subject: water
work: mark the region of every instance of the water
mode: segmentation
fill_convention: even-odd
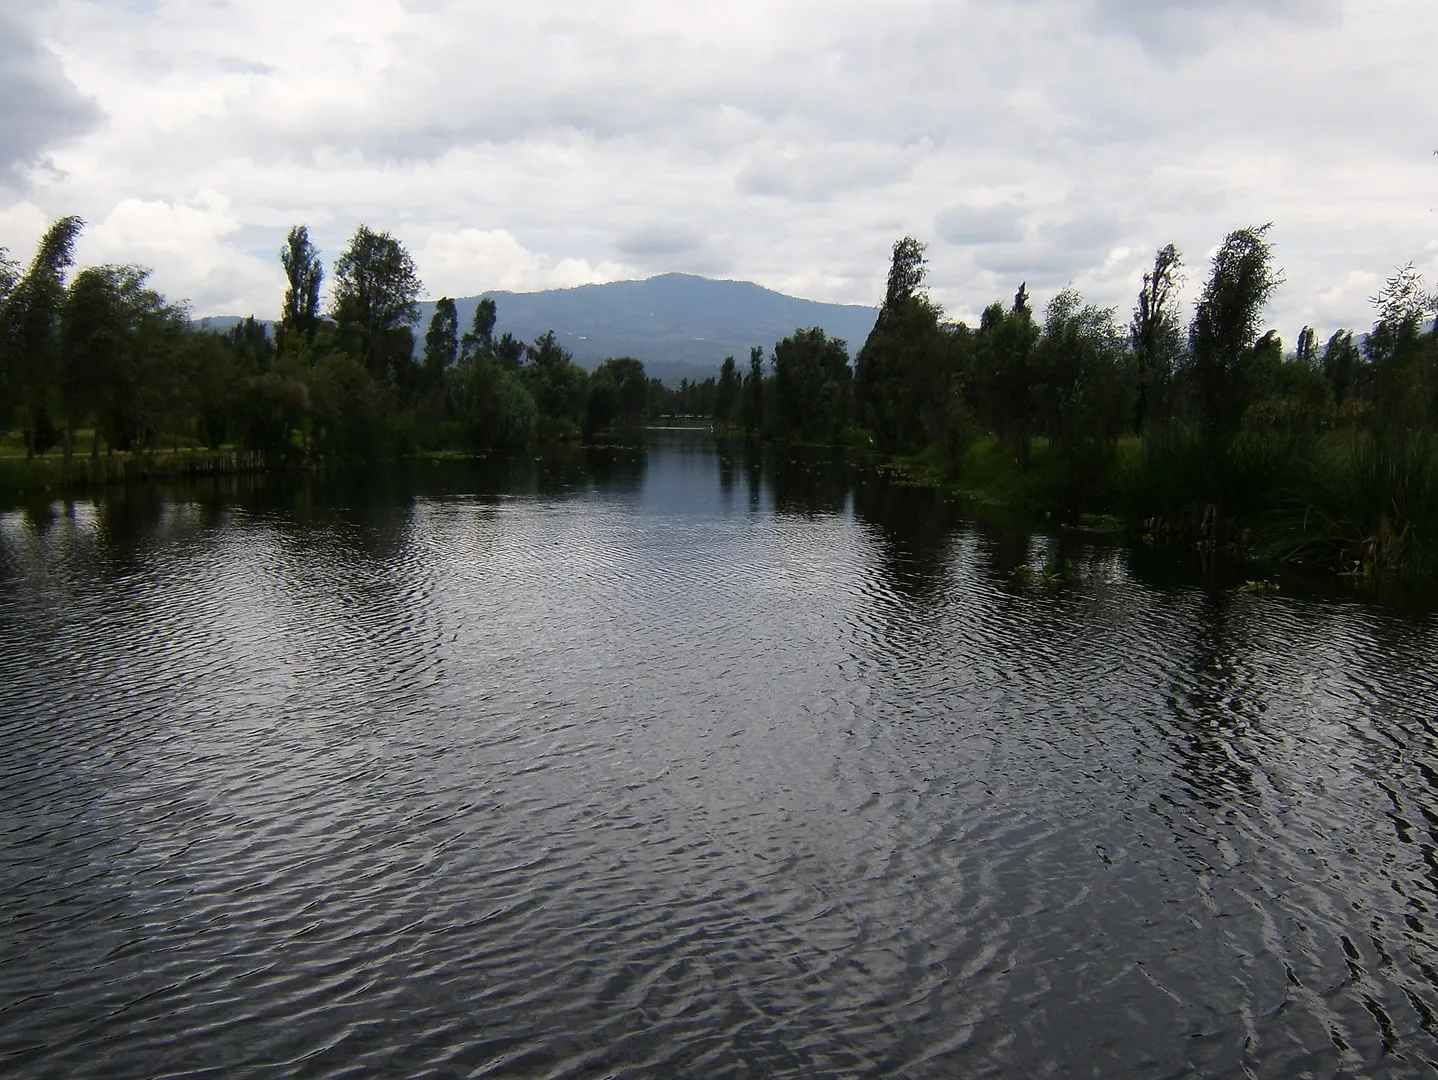
[[[1168,574],[1125,550],[976,522],[922,492],[885,488],[821,459],[756,461],[672,434],[630,450],[415,469],[351,484],[146,494],[0,514],[0,1072],[7,1076],[1247,1076],[1414,1075],[1438,1062],[1438,620],[1348,596],[1259,595]],[[1021,581],[1013,568],[1047,555],[1069,568],[1058,585]]]

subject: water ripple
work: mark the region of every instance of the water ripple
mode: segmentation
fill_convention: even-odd
[[[640,489],[498,499],[455,493],[302,512],[257,504],[57,507],[44,517],[0,514],[0,1066],[8,1076],[111,1075],[906,1075],[1406,1075],[1437,1059],[1438,699],[1434,624],[1345,603],[1144,585],[1113,549],[1070,549],[1061,585],[1025,584],[1010,572],[1043,538],[1017,542],[962,522],[935,529],[930,508],[832,501],[805,513],[801,494],[726,501],[713,455],[653,452]]]

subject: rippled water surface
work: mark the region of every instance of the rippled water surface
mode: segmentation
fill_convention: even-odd
[[[426,467],[350,485],[143,494],[0,514],[0,1075],[362,1076],[1309,1076],[1423,1074],[1438,1060],[1438,621],[1344,597],[1297,598],[1161,577],[1123,550],[974,522],[922,493],[884,488],[823,461],[758,460],[659,435],[644,451],[578,451],[554,458]],[[1013,568],[1046,555],[1067,567],[1061,583],[1025,582]]]

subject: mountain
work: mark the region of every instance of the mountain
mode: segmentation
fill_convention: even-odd
[[[644,361],[647,372],[670,383],[716,375],[725,356],[733,355],[742,369],[747,365],[750,346],[761,345],[767,355],[777,341],[801,328],[822,327],[827,335],[848,341],[851,357],[862,346],[877,316],[877,309],[862,306],[829,304],[787,296],[749,282],[711,279],[685,274],[667,274],[640,281],[624,281],[531,293],[495,292],[455,300],[462,332],[467,329],[481,296],[493,297],[497,307],[497,333],[508,331],[526,342],[551,329],[583,368],[594,369],[607,357],[632,356]],[[414,330],[420,343],[436,306],[424,301]],[[223,330],[237,321],[228,316],[198,320],[209,329]]]

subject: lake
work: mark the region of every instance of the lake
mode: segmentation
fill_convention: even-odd
[[[1181,1076],[1412,1075],[1438,1060],[1438,620],[1425,605],[1382,606],[1341,582],[1258,594],[1139,550],[981,516],[817,453],[718,451],[707,437],[656,431],[646,446],[384,469],[364,479],[131,491],[0,512],[0,1072],[7,1076]],[[1054,583],[1015,570],[1046,559],[1065,568]]]

